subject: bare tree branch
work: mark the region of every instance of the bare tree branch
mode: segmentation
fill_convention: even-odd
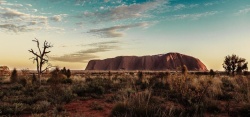
[[[31,53],[36,57],[29,58],[32,59],[33,59],[33,63],[35,63],[36,61],[37,67],[38,77],[40,80],[40,75],[45,71],[50,68],[55,67],[53,66],[49,63],[49,58],[47,54],[48,54],[52,51],[45,51],[48,49],[53,47],[52,45],[45,40],[43,44],[43,51],[41,51],[39,40],[35,38],[35,40],[31,40],[35,42],[36,42],[39,53],[36,52],[35,53],[33,49],[27,50]],[[44,64],[48,64],[45,69],[42,69]]]

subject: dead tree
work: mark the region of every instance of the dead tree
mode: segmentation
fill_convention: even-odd
[[[33,59],[33,63],[36,63],[37,67],[38,78],[41,84],[41,74],[47,70],[48,69],[54,67],[48,62],[49,60],[49,58],[47,54],[51,52],[52,51],[48,51],[46,50],[53,47],[53,46],[45,40],[43,44],[43,46],[41,49],[39,41],[36,38],[35,40],[31,40],[37,43],[37,47],[39,52],[34,52],[34,50],[33,49],[27,50],[35,56],[30,59]],[[46,68],[43,69],[44,64],[45,65],[47,65]]]

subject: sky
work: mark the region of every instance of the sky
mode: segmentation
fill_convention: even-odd
[[[189,55],[199,59],[206,65],[208,69],[223,70],[222,64],[225,56],[235,54],[250,61],[250,1],[248,0],[0,0],[0,66],[5,65],[11,69],[15,68],[20,69],[35,69],[36,67],[30,58],[34,56],[27,51],[30,49],[37,51],[36,43],[31,40],[37,38],[42,44],[45,40],[53,45],[49,50],[49,62],[55,66],[84,70],[89,60],[111,58],[118,56],[129,56],[134,55],[138,56],[162,54],[173,52]]]

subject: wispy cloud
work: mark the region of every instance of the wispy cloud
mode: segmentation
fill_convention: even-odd
[[[87,62],[91,59],[95,59],[99,57],[98,56],[94,54],[101,52],[105,52],[119,49],[118,45],[116,45],[120,42],[116,41],[110,41],[106,42],[101,42],[89,44],[88,43],[87,46],[91,46],[93,48],[89,49],[83,50],[69,54],[67,54],[60,56],[53,56],[49,58],[53,61],[70,62],[80,62],[82,63]],[[84,45],[85,47],[86,45],[86,44]],[[83,45],[79,45],[82,46],[83,46]]]
[[[194,8],[199,6],[199,4],[187,4],[189,5],[182,4],[178,4],[174,6],[173,6],[168,7],[173,10],[170,11],[175,11],[179,10],[188,9]]]
[[[58,22],[62,20],[62,18],[68,16],[65,14],[56,15],[52,17],[51,17],[40,15],[35,15],[23,12],[20,12],[26,10],[30,11],[30,10],[32,11],[33,9],[26,8],[22,10],[19,9],[19,10],[12,8],[8,7],[8,5],[6,6],[0,6],[0,18],[1,24],[0,29],[2,29],[7,32],[15,32],[13,33],[25,32],[34,31],[42,29],[49,30],[58,30],[62,31],[63,29],[61,28],[53,27],[48,24],[49,20],[55,21]],[[6,2],[5,2],[5,4],[11,4]],[[29,4],[26,6],[30,6]],[[37,11],[35,8],[35,12]],[[2,0],[1,2],[3,2]]]
[[[186,8],[187,7],[183,4],[179,4],[175,6],[174,5],[174,10],[178,10]]]
[[[60,15],[55,15],[50,18],[52,21],[58,22],[62,21],[63,18],[69,16],[66,14],[58,14]]]
[[[150,24],[147,22],[143,22],[145,23],[139,23],[127,25],[113,26],[113,27],[98,29],[93,29],[88,32],[91,33],[95,35],[97,35],[103,38],[109,38],[120,37],[124,36],[124,33],[122,31],[126,30],[130,28],[139,27],[146,27]]]
[[[237,10],[239,11],[234,14],[239,15],[248,14],[250,12],[250,8],[244,8],[246,9]]]
[[[18,32],[26,32],[36,30],[33,28],[29,28],[25,25],[17,26],[13,24],[2,24],[4,25],[0,25],[0,29],[4,29],[8,31],[17,33]]]
[[[206,17],[214,15],[220,13],[217,11],[212,11],[208,12],[200,13],[190,14],[186,14],[174,15],[173,19],[172,17],[171,20],[182,19],[186,19],[197,20],[203,17]]]
[[[211,6],[215,4],[216,3],[210,2],[208,3],[203,4],[206,6]]]
[[[7,3],[6,2],[6,0],[0,0],[0,5],[3,4]]]
[[[45,16],[38,16],[25,13],[19,11],[14,9],[8,8],[6,8],[0,7],[0,14],[1,26],[0,28],[5,29],[7,31],[16,32],[14,33],[23,32],[33,31],[41,28],[48,25],[48,18]]]
[[[105,11],[91,12],[86,11],[76,17],[81,18],[85,18],[87,17],[92,18],[96,18],[96,20],[101,21],[108,21],[112,20],[112,21],[137,18],[147,17],[150,15],[146,13],[148,12],[148,11],[157,9],[158,7],[167,3],[167,0],[152,0],[154,1],[147,2],[140,4],[124,5],[120,5],[118,6]]]

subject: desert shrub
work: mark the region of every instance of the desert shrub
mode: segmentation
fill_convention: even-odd
[[[10,86],[10,90],[21,90],[23,87],[23,85],[19,84],[13,84]]]
[[[182,73],[184,76],[185,77],[186,77],[188,73],[188,69],[186,65],[183,65],[182,68]]]
[[[69,68],[66,73],[67,78],[70,78],[71,74],[71,72]]]
[[[25,86],[23,90],[24,94],[30,96],[34,96],[39,90],[39,88],[42,88],[37,85],[28,85],[26,86]]]
[[[216,74],[213,69],[210,69],[209,74],[211,77],[214,77]]]
[[[140,70],[137,74],[139,80],[142,80],[143,76],[143,74]]]
[[[47,83],[54,85],[59,85],[57,84],[64,82],[62,81],[68,77],[62,73],[59,69],[60,68],[57,68],[55,69],[51,72],[51,79],[50,77],[47,81]]]
[[[66,76],[68,77],[66,78],[70,78],[71,74],[71,73],[70,69],[66,70],[65,66],[63,69],[61,69],[60,73],[65,75]]]
[[[48,100],[53,104],[57,104],[68,103],[76,97],[76,95],[72,93],[74,92],[72,91],[71,87],[56,86],[52,86],[48,91]]]
[[[11,83],[15,83],[18,82],[18,76],[16,68],[15,67],[11,74],[10,81]]]
[[[0,107],[0,113],[1,111],[0,115],[18,115],[22,113],[27,107],[27,105],[22,103],[17,103],[9,104],[3,103],[5,104],[1,104]]]
[[[92,103],[90,108],[93,110],[103,110],[103,106],[96,102],[94,102]]]
[[[37,78],[34,72],[32,75],[32,84],[36,83],[37,82]]]
[[[105,92],[105,90],[103,86],[98,85],[98,83],[90,83],[87,90],[88,93],[93,93],[99,95],[103,95]]]
[[[218,106],[218,102],[214,101],[210,101],[206,103],[206,111],[210,113],[217,113],[221,112],[221,110]]]
[[[13,115],[14,114],[14,110],[12,105],[4,103],[0,105],[0,113],[1,111],[0,115]]]
[[[68,103],[73,100],[76,96],[72,91],[72,89],[68,87],[66,88],[64,88],[63,91],[62,97],[62,101]]]
[[[67,79],[63,79],[62,82],[62,83],[67,84],[72,84],[73,80],[69,78],[65,78]]]
[[[31,105],[37,102],[39,100],[37,98],[32,96],[27,96],[29,97],[24,97],[26,98],[22,99],[22,102],[27,104]]]
[[[160,101],[154,101],[154,98],[151,97],[151,93],[150,92],[146,90],[146,91],[140,93],[136,93],[136,94],[129,97],[128,97],[121,102],[117,103],[113,109],[112,109],[111,113],[111,117],[124,117],[128,116],[133,117],[152,117],[157,116],[161,117],[164,116],[165,113],[164,110],[159,102],[162,102]]]
[[[0,90],[0,98],[1,100],[3,96],[4,98],[4,94],[5,95],[3,91]]]
[[[19,81],[19,83],[23,85],[24,87],[27,83],[27,80],[24,78],[20,78]]]
[[[84,83],[77,83],[79,84],[74,84],[72,87],[72,89],[73,93],[77,94],[79,96],[86,96],[86,91],[88,87],[88,85]]]
[[[249,117],[250,115],[250,104],[247,104],[245,105],[241,108],[237,110],[237,112],[238,116],[245,117]]]
[[[230,78],[222,78],[223,87],[222,88],[223,90],[228,92],[229,91],[234,91],[234,87],[235,88],[233,83],[231,82]]]
[[[46,101],[40,101],[36,103],[37,104],[32,105],[32,109],[34,109],[32,111],[36,113],[42,113],[46,112],[49,108],[50,104],[50,102]]]
[[[56,112],[56,115],[64,111],[65,110],[63,106],[64,105],[58,104],[57,103],[53,109],[55,114]]]
[[[15,115],[18,114],[22,113],[27,107],[27,105],[22,103],[15,103],[13,104],[14,106],[14,113]]]

